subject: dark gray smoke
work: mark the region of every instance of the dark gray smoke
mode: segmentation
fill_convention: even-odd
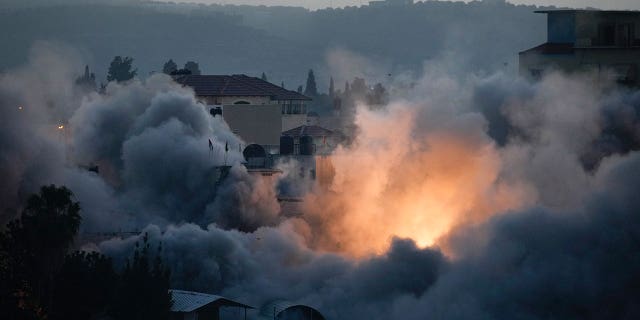
[[[387,252],[357,260],[310,246],[315,229],[302,218],[281,217],[274,182],[257,179],[238,163],[242,154],[230,149],[226,162],[232,165],[226,180],[215,182],[225,161],[224,146],[241,143],[221,120],[210,116],[189,90],[177,86],[163,74],[121,85],[109,84],[104,95],[81,96],[73,87],[74,69],[63,63],[69,52],[54,45],[40,45],[28,66],[3,75],[0,81],[0,199],[5,219],[16,214],[23,197],[45,183],[67,184],[83,207],[83,231],[122,231],[144,229],[154,244],[162,243],[164,259],[171,268],[173,287],[225,295],[258,307],[271,299],[287,299],[314,306],[330,319],[637,319],[640,315],[636,302],[640,297],[640,258],[640,200],[636,195],[640,185],[640,155],[638,151],[638,93],[621,90],[597,90],[589,83],[561,75],[552,75],[535,85],[503,75],[459,80],[439,76],[427,77],[413,88],[404,104],[419,100],[420,131],[446,123],[460,135],[485,141],[489,135],[497,141],[501,163],[499,180],[520,182],[529,197],[523,209],[497,214],[485,221],[457,227],[431,248],[419,248],[411,239],[393,239]],[[85,245],[123,262],[142,235]],[[86,167],[97,165],[100,173],[86,171]],[[215,150],[207,149],[210,138]]]
[[[638,213],[640,205],[636,192],[640,186],[640,154],[635,153],[625,158],[615,158],[604,162],[602,172],[597,178],[598,186],[582,209],[571,212],[560,212],[540,207],[495,218],[477,230],[460,230],[453,238],[456,247],[468,253],[462,259],[453,263],[449,271],[440,277],[435,285],[419,299],[404,302],[395,314],[396,318],[418,319],[424,314],[436,319],[632,319],[640,317],[640,310],[636,302],[640,294],[637,252],[640,248],[640,217]],[[481,248],[477,244],[479,232],[486,237]],[[473,254],[464,248],[474,248]]]
[[[14,217],[22,202],[30,193],[35,192],[46,179],[59,179],[62,174],[55,169],[61,168],[64,161],[64,151],[61,143],[65,138],[64,134],[56,128],[63,124],[61,120],[78,105],[72,84],[69,63],[59,57],[73,57],[73,53],[48,43],[40,43],[35,45],[30,56],[30,64],[13,72],[0,74],[0,149],[0,222],[6,223],[7,219]]]
[[[74,52],[59,45],[43,44],[36,48],[30,65],[4,76],[0,85],[3,112],[1,142],[4,179],[1,186],[5,221],[15,213],[24,197],[44,184],[54,183],[67,185],[73,190],[84,208],[83,231],[127,231],[139,229],[152,222],[164,225],[171,223],[194,222],[204,226],[215,221],[210,219],[228,214],[215,211],[235,206],[224,203],[228,197],[216,197],[217,193],[233,195],[229,201],[246,204],[242,213],[234,216],[236,224],[220,224],[230,228],[246,224],[273,220],[279,209],[275,197],[266,190],[262,195],[253,191],[261,188],[269,190],[269,186],[258,186],[261,182],[242,169],[234,169],[228,179],[216,189],[217,168],[225,163],[236,164],[242,160],[242,155],[233,148],[225,155],[225,144],[237,145],[241,142],[221,119],[211,117],[204,106],[196,101],[192,91],[180,87],[165,75],[153,76],[143,82],[136,80],[126,84],[109,83],[103,96],[96,93],[84,96],[73,86],[75,74],[72,67],[62,62]],[[99,175],[86,169],[97,166]],[[213,150],[209,149],[208,140],[213,143]]]
[[[172,280],[178,288],[220,293],[238,298],[257,306],[274,299],[285,299],[303,302],[319,307],[326,315],[333,319],[366,317],[379,318],[390,309],[398,297],[409,297],[416,298],[422,296],[446,268],[447,263],[440,252],[430,249],[418,249],[412,241],[396,239],[385,255],[357,262],[335,255],[315,252],[308,248],[299,234],[295,221],[288,221],[275,228],[262,228],[253,233],[226,231],[210,226],[206,230],[194,225],[184,225],[177,227],[170,227],[162,233],[158,227],[153,226],[146,229],[152,239],[161,242],[174,275]],[[140,236],[133,239],[107,241],[100,245],[100,250],[110,255],[122,257],[131,251],[135,241],[140,241]]]

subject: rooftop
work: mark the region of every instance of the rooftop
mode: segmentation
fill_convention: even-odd
[[[310,136],[330,136],[334,134],[334,132],[328,129],[319,126],[313,125],[303,125],[283,132],[282,135],[286,136],[299,137],[307,135]]]
[[[592,12],[604,13],[627,14],[640,14],[640,11],[636,10],[609,10],[589,9],[551,9],[547,10],[538,10],[533,12],[538,13],[557,13],[555,12],[564,13],[581,13]]]
[[[221,296],[189,291],[177,290],[169,290],[172,294],[173,304],[171,308],[171,312],[183,312],[185,313],[194,311],[211,303],[218,302],[220,305],[234,307],[253,308],[251,306],[237,302]]]
[[[304,100],[308,101],[312,99],[297,92],[288,90],[258,78],[244,75],[183,75],[175,77],[175,81],[183,85],[193,88],[197,96],[269,96],[273,100]]]
[[[543,54],[572,54],[574,51],[574,45],[571,43],[551,43],[547,42],[547,43],[542,44],[533,48],[520,52],[521,53],[535,52]]]

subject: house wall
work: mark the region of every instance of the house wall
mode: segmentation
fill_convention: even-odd
[[[243,139],[247,145],[253,143],[263,145],[269,150],[271,146],[278,146],[280,137],[282,130],[282,121],[281,106],[276,104],[267,104],[263,105],[223,105],[223,117],[233,132]]]
[[[575,50],[573,54],[559,55],[545,55],[532,52],[522,53],[520,56],[520,74],[525,77],[530,78],[536,78],[535,74],[538,70],[543,73],[552,70],[559,70],[570,73],[575,72],[594,72],[600,75],[608,74],[613,75],[615,80],[623,81],[627,81],[634,85],[638,85],[638,70],[640,67],[640,48],[584,48]]]
[[[612,13],[594,11],[592,12],[577,12],[575,21],[576,46],[580,47],[595,46],[640,46],[640,14]],[[613,36],[613,43],[605,44],[604,33],[606,25],[612,26]],[[625,36],[630,37],[629,41],[623,41],[625,37],[621,37],[627,25],[631,31],[625,31]]]
[[[548,42],[555,43],[574,43],[576,36],[575,32],[576,28],[575,27],[576,23],[575,14],[571,12],[556,12],[554,13],[547,14],[547,34]]]
[[[283,114],[282,117],[282,131],[286,131],[303,125],[307,125],[307,115],[305,114]]]

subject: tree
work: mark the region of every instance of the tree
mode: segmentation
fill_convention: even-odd
[[[19,218],[9,223],[6,232],[0,235],[0,256],[6,256],[11,257],[2,263],[3,267],[7,269],[7,274],[3,274],[0,289],[0,306],[9,313],[16,312],[14,316],[18,318],[22,316],[39,318],[46,317],[46,312],[51,309],[53,298],[54,278],[63,263],[66,254],[78,230],[81,221],[79,203],[73,201],[71,192],[68,188],[51,185],[42,187],[39,194],[32,195],[28,198],[26,207]]]
[[[285,84],[283,80],[281,83],[281,87],[284,88],[285,88]]]
[[[97,87],[95,79],[95,74],[90,72],[89,67],[87,64],[83,75],[77,78],[75,82],[81,89],[89,91],[96,91]]]
[[[185,63],[184,68],[185,69],[190,71],[192,75],[200,75],[201,73],[200,69],[199,68],[199,64],[193,61],[189,61]]]
[[[78,320],[89,319],[97,315],[105,314],[107,306],[112,301],[117,288],[118,277],[113,268],[111,259],[97,252],[87,252],[77,251],[67,256],[63,265],[56,279],[56,283],[52,315],[52,319]]]
[[[112,61],[109,68],[107,78],[108,81],[115,81],[120,82],[127,81],[135,77],[137,73],[137,69],[132,69],[133,58],[127,57],[116,56]]]
[[[314,97],[318,95],[316,83],[314,74],[313,69],[309,70],[308,76],[304,93],[305,95],[310,97]]]
[[[297,92],[301,94],[302,94],[303,90],[303,86],[301,85],[297,88]]]
[[[186,69],[178,69],[180,70],[176,70],[172,72],[171,71],[171,75],[190,75],[193,73],[190,70]]]
[[[163,73],[170,75],[173,72],[177,70],[177,64],[171,59],[165,63],[163,67]]]
[[[144,234],[142,250],[137,243],[133,259],[129,261],[121,275],[114,272],[111,259],[99,253],[76,252],[66,255],[77,232],[81,221],[79,203],[72,201],[73,195],[66,187],[42,186],[40,193],[30,196],[20,218],[7,224],[6,232],[0,232],[0,319],[48,319],[59,320],[89,319],[105,315],[118,319],[168,319],[172,301],[169,291],[169,270],[162,262],[160,245],[153,260],[150,254],[148,236]]]
[[[350,88],[351,92],[352,95],[356,97],[362,98],[367,93],[368,89],[365,79],[357,77],[353,79],[353,81]]]
[[[165,320],[169,318],[172,301],[171,295],[169,292],[169,287],[170,270],[163,265],[161,258],[162,248],[160,244],[154,260],[151,256],[148,236],[145,232],[143,239],[142,248],[137,242],[135,251],[132,259],[128,261],[122,274],[119,286],[111,309],[109,313],[117,319],[125,320],[150,319]]]
[[[379,106],[384,105],[388,103],[388,95],[386,89],[381,83],[377,83],[374,87],[371,93],[367,96],[368,104],[372,106],[374,105],[378,105]]]
[[[267,75],[263,72],[261,76],[261,79],[264,81],[268,82]]]
[[[329,96],[332,98],[334,98],[335,94],[335,88],[334,81],[333,77],[330,77],[329,92]]]

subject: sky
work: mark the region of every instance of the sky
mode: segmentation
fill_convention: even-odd
[[[353,5],[360,5],[367,4],[368,0],[277,0],[189,0],[177,2],[196,2],[209,3],[232,4],[270,5],[302,6],[312,9],[316,9],[330,7],[339,7]],[[572,7],[577,8],[592,7],[604,9],[633,9],[640,10],[640,1],[636,0],[510,0],[509,2],[516,4],[550,5]]]

